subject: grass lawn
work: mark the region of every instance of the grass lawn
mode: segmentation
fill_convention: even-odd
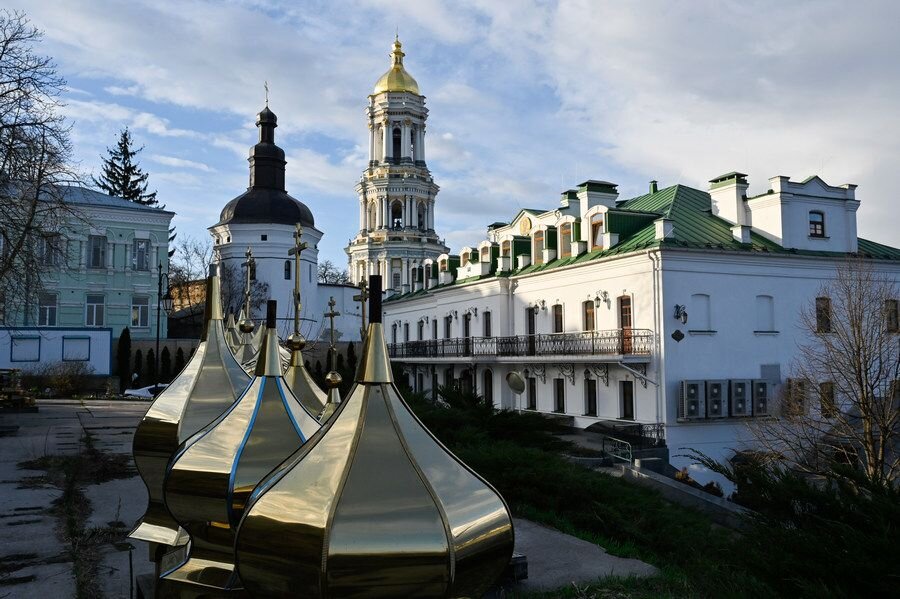
[[[465,399],[450,398],[451,410],[410,394],[407,400],[429,429],[449,448],[499,490],[517,516],[539,522],[601,546],[614,555],[641,559],[658,567],[663,574],[652,578],[606,579],[582,588],[572,588],[524,596],[533,597],[777,597],[776,592],[750,568],[753,561],[744,551],[739,534],[716,525],[700,513],[665,501],[658,493],[568,462],[562,455],[568,446],[553,435],[556,425],[539,415],[492,411],[476,405],[467,405]]]

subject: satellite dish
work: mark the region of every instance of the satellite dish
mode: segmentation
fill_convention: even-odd
[[[525,378],[517,371],[511,371],[506,376],[506,381],[511,390],[517,395],[523,393],[526,387]]]

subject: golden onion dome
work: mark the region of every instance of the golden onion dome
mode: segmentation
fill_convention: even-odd
[[[417,82],[406,70],[403,65],[403,57],[406,55],[401,51],[402,45],[397,37],[393,45],[393,50],[391,54],[392,64],[391,68],[379,78],[374,87],[373,95],[385,92],[408,92],[420,95],[419,88]]]

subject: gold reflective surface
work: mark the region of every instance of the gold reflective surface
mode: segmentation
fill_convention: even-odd
[[[218,302],[219,282],[218,277],[210,277],[207,283],[207,297],[216,298],[208,303],[207,320],[202,340],[183,370],[155,400],[136,429],[133,440],[133,452],[135,464],[148,490],[149,502],[146,513],[129,536],[133,538],[162,545],[174,545],[186,542],[184,535],[165,507],[163,499],[163,487],[168,463],[183,442],[223,413],[241,394],[251,379],[235,360],[225,340],[221,309]]]
[[[310,413],[319,415],[326,406],[327,396],[312,379],[305,367],[301,349],[296,349],[291,352],[290,362],[284,374],[284,380],[301,403]]]
[[[175,585],[229,589],[241,588],[234,571],[233,550],[235,530],[250,496],[261,479],[320,429],[317,420],[301,406],[281,377],[277,357],[277,337],[274,329],[268,329],[266,341],[257,370],[258,374],[231,408],[183,444],[171,464],[165,483],[165,500],[168,510],[190,535],[191,543],[188,559],[177,568],[164,574],[163,588]]]
[[[258,487],[239,526],[235,548],[238,571],[246,589],[256,597],[480,597],[501,575],[513,552],[513,530],[509,510],[497,492],[438,442],[408,409],[391,380],[381,323],[370,324],[356,385],[313,439],[271,473]]]

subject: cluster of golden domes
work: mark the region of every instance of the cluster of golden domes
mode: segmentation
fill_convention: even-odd
[[[285,369],[275,328],[275,301],[269,301],[265,332],[259,336],[251,378],[241,366],[227,340],[252,343],[223,325],[218,278],[213,272],[207,283],[207,319],[201,343],[184,369],[151,406],[135,433],[134,457],[151,497],[147,512],[131,536],[151,543],[151,558],[158,564],[157,597],[253,596],[258,597],[478,597],[494,584],[512,557],[513,533],[509,511],[499,494],[438,442],[412,413],[393,383],[381,321],[381,279],[371,277],[370,319],[355,385],[343,402],[337,392],[341,377],[329,372],[327,396],[310,380],[302,361],[303,337],[289,337],[290,358]]]

